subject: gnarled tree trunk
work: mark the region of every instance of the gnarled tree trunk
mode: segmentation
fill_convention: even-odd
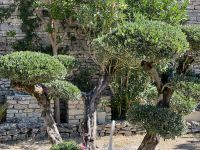
[[[97,123],[96,115],[96,111],[97,105],[100,99],[100,96],[102,92],[108,85],[109,81],[109,77],[108,73],[105,73],[102,77],[97,86],[97,87],[94,88],[94,90],[82,96],[84,96],[85,113],[83,122],[82,127],[82,137],[83,143],[87,150],[95,150],[96,148],[96,121]]]
[[[155,150],[156,147],[159,142],[159,138],[160,139],[158,135],[147,133],[144,138],[141,144],[138,149],[139,150]]]
[[[45,94],[42,94],[34,93],[34,95],[36,98],[38,102],[38,103],[42,110],[42,115],[41,115],[44,119],[44,120],[49,138],[52,144],[57,144],[62,142],[62,137],[61,137],[55,122],[52,114],[50,105],[50,101]]]
[[[170,107],[170,101],[172,96],[174,92],[174,90],[170,82],[162,77],[163,76],[160,76],[158,72],[151,62],[146,61],[142,61],[141,64],[144,70],[148,72],[154,82],[155,85],[157,89],[158,94],[158,98],[157,107],[168,108]],[[159,136],[155,134],[151,134],[147,132],[141,144],[138,149],[139,150],[155,150],[156,147],[159,142]],[[177,74],[185,74],[190,66],[194,61],[193,57],[191,56],[186,55],[182,56],[184,57],[183,61],[180,61],[177,68],[176,69]]]
[[[52,144],[57,144],[62,142],[62,137],[61,137],[55,122],[52,114],[50,104],[50,99],[49,101],[47,94],[48,96],[48,89],[42,85],[32,86],[33,85],[27,86],[29,85],[24,85],[20,83],[12,81],[11,82],[11,87],[15,88],[18,91],[23,91],[33,95],[37,100],[39,105],[40,106],[42,111],[42,115],[41,115],[44,119],[44,120],[49,137]]]

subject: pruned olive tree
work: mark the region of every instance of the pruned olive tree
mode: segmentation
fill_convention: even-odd
[[[78,99],[80,95],[79,89],[71,83],[64,80],[65,76],[69,73],[71,68],[74,63],[74,58],[70,56],[59,55],[55,57],[53,57],[47,54],[40,53],[34,52],[25,51],[23,52],[16,52],[0,57],[0,73],[1,77],[7,78],[11,80],[11,86],[17,90],[23,91],[33,95],[37,99],[38,103],[42,110],[42,116],[45,122],[47,130],[51,143],[57,144],[63,141],[60,135],[53,117],[50,107],[50,100],[53,98],[58,97],[72,100],[74,99]]]
[[[156,88],[151,91],[155,91],[154,98],[149,103],[133,105],[129,110],[127,116],[130,123],[139,125],[145,128],[147,132],[138,150],[154,150],[159,142],[159,138],[162,137],[166,139],[181,135],[185,127],[183,117],[183,115],[190,113],[194,109],[195,103],[195,98],[197,98],[200,87],[199,83],[200,79],[189,74],[188,72],[192,63],[194,62],[194,58],[191,52],[199,49],[199,27],[195,27],[189,26],[185,27],[173,26],[164,22],[147,20],[147,19],[140,16],[135,18],[135,22],[124,22],[124,24],[119,26],[110,33],[103,36],[93,41],[95,49],[101,53],[110,56],[114,54],[122,55],[128,53],[136,61],[131,65],[135,68],[140,68],[147,72],[151,79],[152,85]],[[108,57],[108,61],[116,61],[116,57]]]
[[[123,38],[112,41],[113,45],[117,46],[121,44],[121,46],[125,46],[127,41],[132,41],[131,38],[136,38],[136,39],[129,48],[124,49],[122,48],[120,49],[113,46],[112,49],[108,43],[109,39],[106,39],[107,33],[111,35],[116,33],[121,30],[113,30],[113,28],[120,26],[124,23],[129,25],[128,21],[133,23],[135,20],[135,13],[140,13],[142,14],[148,10],[150,10],[145,16],[148,18],[150,11],[154,11],[153,15],[155,20],[160,20],[160,19],[169,21],[169,23],[177,24],[184,20],[186,15],[186,2],[181,5],[177,0],[169,1],[171,0],[161,1],[163,0],[155,1],[150,1],[144,0],[144,3],[137,0],[130,1],[128,0],[104,0],[106,1],[98,0],[95,1],[89,0],[83,2],[80,6],[78,19],[86,34],[88,38],[88,41],[93,41],[93,44],[89,44],[90,49],[95,62],[100,68],[101,72],[101,76],[99,82],[96,87],[90,92],[85,94],[85,115],[83,129],[83,141],[87,149],[95,149],[95,139],[96,133],[95,127],[96,119],[95,117],[96,107],[100,100],[99,98],[103,90],[108,86],[115,75],[121,72],[126,68],[129,68],[128,72],[132,70],[139,72],[143,69],[137,67],[141,64],[138,57],[136,57],[138,54],[133,55],[130,51],[132,49],[132,45],[136,44],[138,49],[142,46],[144,47],[148,42],[143,44],[143,38],[137,37],[140,32],[141,31],[137,31],[134,35],[127,34],[134,29],[123,32]],[[149,47],[153,50],[151,54],[152,58],[155,52],[156,54],[160,52],[154,49],[156,46],[156,42],[160,42],[159,36],[164,36],[163,34],[167,33],[167,35],[171,35],[165,41],[169,40],[169,44],[165,46],[170,48],[170,43],[175,50],[178,46],[178,50],[180,50],[182,45],[183,51],[185,51],[187,46],[187,42],[184,38],[184,33],[177,31],[170,26],[170,34],[165,30],[155,38],[155,43],[151,42]],[[178,38],[180,32],[181,34],[180,41],[176,38],[176,42],[181,43],[176,45],[171,39],[174,35]],[[153,28],[155,32],[158,26],[159,31],[163,29],[158,25],[166,26],[159,22],[159,24]],[[141,22],[141,29],[149,31],[147,24],[144,28]],[[161,55],[165,56],[165,53],[163,53],[164,46],[160,49]],[[143,36],[148,36],[148,31]],[[146,5],[144,10],[142,5]],[[141,45],[137,44],[139,40]],[[159,7],[151,7],[155,5]],[[173,13],[174,17],[171,17]],[[141,52],[145,52],[143,49]],[[139,28],[140,25],[136,26]],[[154,35],[153,31],[151,34]],[[148,52],[151,53],[150,49]],[[99,37],[102,38],[95,39]],[[140,59],[142,56],[140,54]],[[123,21],[127,21],[126,23]],[[172,32],[176,31],[175,33]]]
[[[44,26],[43,27],[46,32],[47,32],[47,36],[50,42],[52,49],[52,53],[54,56],[59,54],[59,50],[66,42],[66,38],[70,38],[68,37],[69,31],[70,26],[71,26],[75,19],[74,19],[76,14],[75,10],[75,6],[78,4],[78,0],[49,0],[47,1],[35,0],[33,7],[35,10],[36,16],[41,20],[41,24],[40,27]],[[57,123],[60,123],[60,102],[59,98],[56,98],[54,103],[55,107],[55,116],[54,116]]]

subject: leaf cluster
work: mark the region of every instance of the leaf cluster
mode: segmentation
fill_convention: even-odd
[[[0,23],[4,22],[7,18],[8,19],[15,10],[16,8],[16,3],[14,3],[12,4],[7,7],[1,7],[0,12]]]
[[[148,105],[133,105],[129,110],[127,114],[128,121],[132,124],[135,125],[135,124],[141,126],[146,129],[149,133],[156,134],[158,134],[165,139],[175,138],[176,136],[180,136],[185,129],[185,127],[183,119],[181,115],[174,112],[167,108],[160,108],[156,106]]]
[[[44,15],[46,16],[44,17],[50,17],[51,19],[60,20],[64,20],[74,16],[76,14],[75,9],[76,4],[78,4],[79,0],[54,0],[50,2],[43,2],[39,0],[36,0],[34,6],[35,7],[40,7],[47,11]]]
[[[110,57],[126,61],[126,54],[133,56],[133,58],[141,60],[141,59],[145,59],[160,63],[162,61],[166,62],[167,60],[171,60],[175,54],[180,54],[185,52],[188,48],[188,43],[184,34],[179,27],[172,26],[166,23],[158,21],[152,21],[141,19],[139,19],[135,22],[124,22],[124,24],[120,26],[112,32],[94,40],[93,45],[99,55],[105,59],[106,57]]]
[[[193,51],[199,51],[200,49],[200,27],[197,25],[184,25],[186,26],[182,26],[181,28],[183,32],[187,35],[187,39],[190,44],[190,49]]]
[[[189,1],[187,0],[181,0],[183,1],[177,0],[125,0],[126,3],[128,7],[127,12],[131,18],[132,17],[133,17],[135,13],[139,13],[151,20],[157,20],[166,22],[173,25],[182,23],[186,22],[188,17],[187,12],[187,8]]]
[[[26,85],[33,85],[41,83],[49,82],[53,80],[58,79],[64,78],[67,72],[65,66],[63,65],[56,59],[47,54],[25,51],[27,52],[14,52],[5,56],[1,57],[0,62],[0,73],[2,77],[8,78],[12,80],[12,81],[19,82]]]
[[[65,67],[67,71],[67,73],[70,73],[75,66],[76,65],[76,61],[75,57],[67,55],[56,55],[58,56],[53,56],[60,61]]]
[[[45,86],[49,88],[49,91],[48,96],[52,98],[57,98],[55,97],[63,98],[69,100],[79,100],[81,96],[81,93],[79,89],[71,83],[67,81],[57,80],[55,80],[45,84]]]
[[[89,37],[94,38],[98,37],[98,36],[106,33],[111,31],[112,28],[115,27],[122,22],[122,21],[125,17],[125,15],[123,12],[126,7],[124,0],[108,0],[104,1],[100,0],[96,0],[95,2],[92,0],[88,0],[87,2],[83,3],[80,4],[80,8],[78,12],[78,19],[81,25],[88,35]]]
[[[79,146],[73,141],[65,141],[65,142],[58,144],[54,145],[49,149],[52,150],[81,150],[80,146]]]

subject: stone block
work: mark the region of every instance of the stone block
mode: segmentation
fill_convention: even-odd
[[[28,108],[28,105],[19,104],[15,104],[14,107],[14,108],[20,110],[18,109],[23,109],[21,110],[26,109]]]
[[[7,114],[13,114],[18,113],[18,110],[14,109],[7,109]]]
[[[79,119],[77,120],[82,119],[84,118],[84,115],[77,115],[76,114],[75,119]]]
[[[42,110],[40,109],[36,109],[33,111],[39,114],[41,114]]]
[[[33,108],[37,109],[41,107],[37,104],[29,104],[28,106],[29,108]]]
[[[7,116],[5,117],[9,118],[13,118],[14,117],[14,113],[10,113],[5,115]]]
[[[6,107],[9,109],[15,108],[14,107],[14,105],[10,104]]]
[[[35,109],[25,109],[21,112],[26,113],[34,112]]]
[[[79,109],[81,110],[71,109],[69,109],[68,112],[68,114],[72,116],[73,115],[83,115],[84,114],[84,110]],[[69,106],[69,108],[70,108],[70,107]]]
[[[8,136],[9,135],[15,135],[19,133],[20,132],[16,129],[11,129],[13,130],[10,130],[6,132]]]
[[[29,104],[29,100],[20,100],[22,101],[18,101],[18,104],[28,105]]]
[[[0,136],[0,142],[4,142],[9,141],[11,140],[11,136],[5,135],[7,136]]]
[[[16,112],[15,117],[20,118],[26,117],[28,115],[25,113],[17,113]]]
[[[68,120],[68,123],[71,124],[80,124],[79,120]]]
[[[18,101],[14,100],[7,99],[8,106],[10,104],[17,104],[17,102]]]

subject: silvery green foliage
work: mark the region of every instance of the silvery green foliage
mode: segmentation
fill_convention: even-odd
[[[188,17],[187,7],[189,3],[189,0],[147,0],[125,0],[125,1],[128,6],[128,12],[130,16],[133,15],[135,14],[133,13],[139,13],[145,16],[149,19],[153,20],[157,20],[164,21],[170,24],[178,24],[183,23],[187,21]]]
[[[77,3],[78,5],[79,0],[54,0],[49,3],[48,2],[44,2],[40,0],[35,0],[34,7],[37,8],[43,8],[43,9],[48,11],[47,15],[46,13],[45,15],[52,18],[52,19],[59,20],[64,20],[70,17],[73,17],[76,12],[75,11],[75,7]]]
[[[197,104],[197,101],[196,103],[195,99],[192,98],[188,96],[188,97],[183,94],[184,93],[179,92],[175,92],[172,97],[170,107],[171,110],[178,113],[183,115],[187,115],[191,113],[195,108]]]
[[[1,77],[8,78],[13,81],[23,83],[21,84],[28,85],[35,85],[37,84],[49,82],[56,79],[63,79],[65,76],[67,72],[65,66],[56,59],[51,56],[47,54],[40,53],[34,52],[26,51],[24,52],[14,52],[10,54],[4,56],[0,58],[0,73]]]
[[[81,150],[81,148],[76,142],[72,141],[65,141],[65,142],[58,144],[54,145],[49,149],[52,150]]]
[[[200,26],[198,25],[184,25],[186,26],[182,26],[181,28],[183,32],[187,35],[187,40],[189,41],[190,45],[190,49],[193,51],[199,51],[200,49]]]
[[[66,68],[68,73],[70,73],[73,68],[74,68],[76,64],[76,60],[75,57],[67,55],[56,55],[58,56],[53,56],[60,61],[65,67]]]
[[[182,115],[176,113],[167,108],[160,108],[155,106],[149,105],[136,105],[138,104],[134,105],[128,110],[127,117],[129,122],[134,125],[138,125],[143,127],[144,128],[149,132],[147,133],[158,134],[165,139],[175,138],[177,136],[181,136],[185,129],[185,125],[183,120]]]
[[[124,24],[120,26],[112,32],[94,40],[93,45],[101,58],[99,58],[100,62],[105,57],[106,58],[110,59],[110,57],[114,58],[120,61],[126,61],[125,56],[130,57],[130,55],[135,59],[139,59],[139,60],[143,59],[152,60],[156,63],[156,61],[159,65],[162,61],[166,63],[173,58],[175,54],[181,54],[187,51],[189,46],[185,35],[179,27],[173,26],[163,22],[159,21],[151,21],[140,18],[133,22],[124,22]]]
[[[25,87],[31,85],[31,86],[38,85],[44,85],[48,90],[49,97],[57,97],[64,98],[72,100],[73,99],[79,99],[80,97],[80,91],[77,87],[70,83],[66,81],[64,81],[64,79],[67,74],[72,68],[73,65],[75,61],[74,57],[68,56],[57,56],[57,59],[47,54],[42,53],[25,51],[26,52],[15,52],[7,55],[0,58],[0,74],[2,77],[10,79],[13,82],[19,83]]]
[[[51,83],[46,83],[45,86],[47,86],[49,89],[49,94],[48,96],[52,98],[58,98],[56,97],[63,98],[69,100],[80,100],[81,96],[81,92],[76,86],[71,83],[67,81],[57,80],[53,81],[49,82]]]

